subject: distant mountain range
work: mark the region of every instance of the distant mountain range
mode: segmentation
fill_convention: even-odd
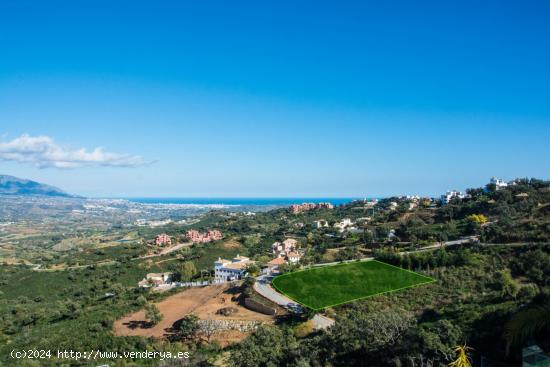
[[[57,197],[77,197],[66,192],[56,187],[44,184],[34,181],[15,177],[7,175],[0,175],[0,195],[38,196]]]

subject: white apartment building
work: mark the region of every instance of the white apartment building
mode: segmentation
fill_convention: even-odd
[[[459,191],[453,190],[449,191],[448,191],[443,195],[441,195],[441,201],[443,204],[447,204],[454,198],[464,199],[466,196],[467,195]]]
[[[214,275],[216,280],[226,281],[230,281],[242,279],[246,274],[246,270],[248,266],[255,262],[246,257],[238,255],[231,260],[228,260],[219,258],[218,260],[214,262]]]

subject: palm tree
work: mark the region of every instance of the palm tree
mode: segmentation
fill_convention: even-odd
[[[467,351],[473,349],[465,345],[462,346],[459,346],[455,347],[454,352],[458,353],[457,359],[449,364],[448,363],[448,367],[470,367],[472,366],[470,357],[468,356]]]
[[[504,337],[507,343],[506,350],[507,355],[512,345],[521,345],[539,333],[545,330],[550,330],[550,297],[546,296],[533,301],[526,307],[512,316],[512,318],[505,324],[504,333]]]

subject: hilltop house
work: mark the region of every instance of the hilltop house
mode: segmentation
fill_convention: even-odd
[[[215,279],[219,281],[230,281],[242,279],[246,274],[246,270],[248,266],[256,262],[252,261],[247,257],[238,255],[231,260],[232,261],[220,258],[214,262],[214,267]]]
[[[506,187],[510,184],[505,181],[494,177],[493,176],[490,180],[490,184],[491,184],[495,185],[495,189],[498,190]]]

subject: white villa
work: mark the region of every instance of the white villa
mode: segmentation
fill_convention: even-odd
[[[343,232],[346,228],[351,227],[352,227],[354,223],[352,222],[350,218],[345,218],[341,220],[341,221],[334,224],[334,228],[336,228],[339,232]]]
[[[246,257],[238,255],[231,260],[232,261],[228,260],[219,258],[214,264],[215,279],[219,281],[230,281],[242,279],[246,274],[246,268],[255,262]]]
[[[494,184],[496,188],[496,190],[507,187],[510,184],[505,181],[494,177],[493,176],[490,180],[490,184]]]
[[[329,227],[328,221],[324,220],[320,219],[322,220],[317,220],[313,222],[315,227],[317,228],[328,227]]]

